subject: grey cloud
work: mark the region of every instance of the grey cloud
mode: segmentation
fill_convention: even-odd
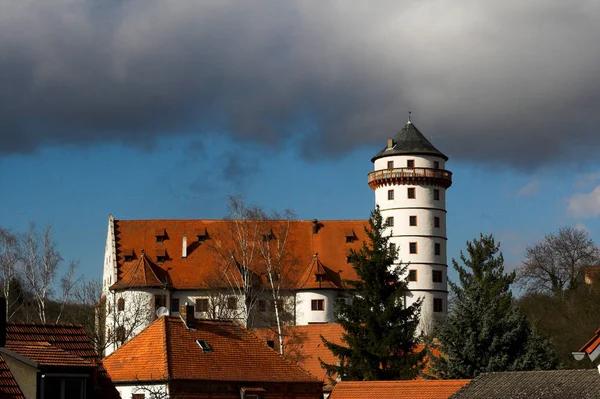
[[[289,139],[290,126],[301,123],[313,126],[312,133],[299,138],[299,151],[307,158],[341,154],[363,145],[382,146],[404,122],[410,109],[419,128],[453,159],[491,164],[507,163],[525,170],[558,161],[577,161],[597,152],[600,139],[597,130],[600,123],[600,80],[596,78],[600,59],[600,11],[597,1],[567,2],[556,0],[486,2],[476,1],[311,1],[282,2],[273,0],[200,2],[195,0],[162,1],[158,0],[0,0],[0,154],[26,153],[48,144],[90,144],[107,141],[125,141],[149,147],[158,135],[218,132],[230,134],[235,138],[277,147]]]

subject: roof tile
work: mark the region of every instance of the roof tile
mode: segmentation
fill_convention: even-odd
[[[466,385],[471,380],[414,380],[410,381],[342,381],[337,383],[328,399],[387,399],[391,398],[402,399],[447,399],[459,389]]]

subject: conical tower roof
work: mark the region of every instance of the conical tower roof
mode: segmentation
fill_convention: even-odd
[[[405,126],[399,131],[393,140],[393,147],[387,147],[375,155],[371,160],[373,162],[377,159],[388,156],[397,155],[433,155],[448,160],[448,157],[433,146],[410,120],[409,120]]]
[[[138,261],[125,273],[121,279],[111,286],[111,289],[139,287],[144,288],[162,288],[169,284],[168,273],[152,263],[143,251]]]

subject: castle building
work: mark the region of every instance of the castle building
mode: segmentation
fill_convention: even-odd
[[[307,220],[254,222],[229,220],[117,220],[111,214],[109,218],[104,260],[103,294],[106,317],[104,321],[107,340],[105,353],[109,354],[149,325],[157,316],[169,314],[177,316],[180,306],[187,304],[194,305],[196,318],[236,319],[247,327],[266,327],[273,324],[273,313],[283,315],[286,324],[299,325],[334,322],[334,304],[336,299],[345,297],[346,281],[358,278],[348,256],[351,249],[358,250],[367,238],[364,230],[368,220]],[[435,313],[445,313],[447,305],[446,218],[445,193],[451,182],[451,172],[445,170],[446,156],[436,149],[410,121],[387,146],[373,157],[374,169],[368,176],[369,185],[375,192],[375,200],[387,225],[391,243],[399,253],[398,261],[408,265],[409,294],[407,304],[423,297],[421,331],[426,330]],[[285,255],[276,262],[282,265],[280,272],[271,280],[264,268],[264,250],[271,251],[286,245]],[[256,287],[268,287],[249,303],[248,295],[240,289],[240,278],[246,279]],[[280,292],[281,299],[275,299],[270,288],[275,285]],[[244,264],[254,272],[243,274]],[[245,241],[243,246],[238,241],[243,235]]]
[[[421,330],[431,325],[430,321],[435,313],[445,313],[447,308],[447,283],[446,190],[452,183],[452,173],[444,168],[448,158],[433,146],[409,119],[406,125],[393,139],[389,139],[386,147],[373,157],[374,169],[368,176],[368,184],[375,192],[375,204],[379,206],[389,234],[391,244],[398,252],[398,263],[407,264],[410,296],[407,300],[408,305],[422,297]]]

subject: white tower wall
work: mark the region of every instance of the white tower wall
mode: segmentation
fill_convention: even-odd
[[[446,157],[442,154],[421,154],[416,149],[412,155],[405,146],[394,147],[398,142],[391,142],[386,149],[377,155],[374,161],[374,171],[369,176],[369,183],[375,192],[375,203],[379,206],[384,222],[394,223],[385,229],[390,236],[390,244],[395,244],[399,256],[397,262],[406,265],[406,278],[412,269],[416,281],[409,281],[408,286],[410,293],[406,298],[408,306],[418,299],[422,298],[420,331],[427,332],[436,313],[444,314],[447,309],[447,249],[446,226],[446,189],[451,183],[451,173],[445,170]],[[419,138],[436,151],[419,132]],[[406,128],[415,129],[408,123]],[[437,302],[434,307],[434,298]]]

